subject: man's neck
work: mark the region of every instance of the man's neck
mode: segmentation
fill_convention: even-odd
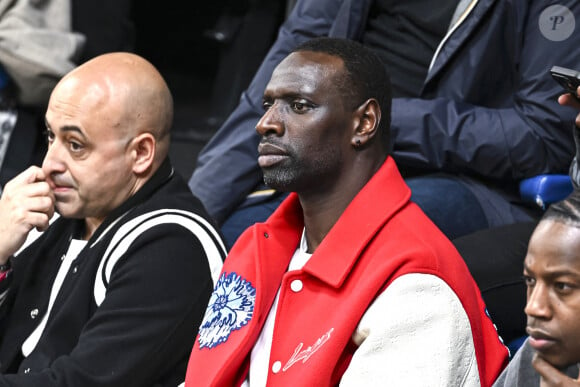
[[[86,218],[84,224],[85,224],[84,231],[82,234],[82,239],[88,241],[94,233],[98,227],[102,224],[103,220],[104,219],[98,218]]]
[[[325,195],[299,195],[300,200],[303,211],[304,222],[306,237],[308,244],[308,253],[313,253],[331,229],[341,216],[345,210],[365,184],[361,182],[358,184],[346,185],[344,189],[338,189]]]
[[[346,172],[340,182],[327,190],[313,190],[307,193],[298,193],[303,211],[306,238],[308,243],[308,252],[313,253],[320,244],[348,206],[352,201],[384,163],[386,157],[379,153],[370,159],[366,158],[355,159],[349,164],[353,167],[347,172]]]

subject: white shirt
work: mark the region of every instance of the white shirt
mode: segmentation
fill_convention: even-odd
[[[73,261],[75,260],[80,252],[86,245],[88,241],[82,240],[72,239],[66,254],[62,257],[62,261],[55,279],[52,286],[47,310],[39,324],[29,337],[24,342],[22,345],[22,353],[24,357],[27,357],[34,349],[38,343],[46,326],[47,321],[57,296]]]

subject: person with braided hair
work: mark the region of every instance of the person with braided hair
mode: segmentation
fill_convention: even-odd
[[[577,386],[580,382],[579,373],[580,351],[580,321],[577,317],[580,313],[580,189],[576,188],[570,196],[563,200],[550,206],[532,234],[524,264],[524,277],[527,290],[527,303],[525,309],[527,317],[527,326],[526,331],[529,336],[494,386]]]

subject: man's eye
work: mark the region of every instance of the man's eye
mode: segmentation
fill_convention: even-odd
[[[305,110],[306,110],[307,106],[305,103],[299,102],[293,102],[291,105],[292,109],[295,111],[301,112]]]
[[[73,141],[69,141],[69,146],[72,152],[77,152],[83,149],[82,143],[81,145],[80,143]]]
[[[52,143],[54,140],[55,136],[53,132],[48,130],[46,130],[45,133],[45,137],[48,143]]]
[[[272,104],[270,101],[264,101],[262,104],[262,106],[264,110],[265,111],[269,110],[271,108]]]
[[[525,275],[523,277],[524,282],[527,287],[533,287],[535,284],[535,279],[529,276]]]
[[[565,282],[555,282],[554,284],[554,288],[561,292],[563,292],[570,291],[573,287],[574,286],[570,284]]]

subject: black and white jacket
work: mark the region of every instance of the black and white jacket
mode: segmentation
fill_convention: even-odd
[[[0,386],[174,386],[183,381],[188,357],[213,288],[212,273],[219,274],[226,251],[219,234],[210,222],[201,204],[191,193],[184,181],[175,175],[168,159],[153,177],[135,195],[108,216],[73,261],[65,259],[71,242],[82,233],[83,221],[61,218],[56,220],[45,233],[13,259],[13,272],[0,286],[6,290],[0,308]]]

